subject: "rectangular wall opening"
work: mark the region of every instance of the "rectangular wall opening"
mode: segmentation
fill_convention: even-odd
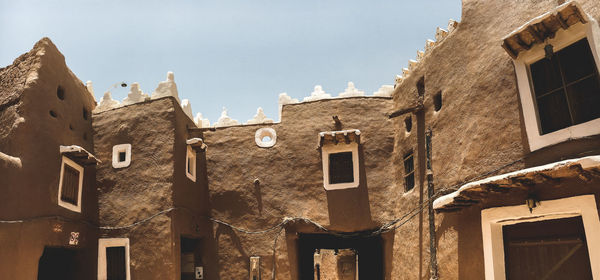
[[[383,249],[381,236],[359,237],[342,237],[329,234],[299,234],[298,244],[299,264],[299,279],[306,280],[323,280],[327,279],[346,280],[354,280],[358,279],[369,280],[382,280],[384,275],[383,258]]]

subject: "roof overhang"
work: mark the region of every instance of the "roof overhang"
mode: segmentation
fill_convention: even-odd
[[[591,181],[593,176],[600,177],[600,156],[590,156],[581,158],[566,160],[535,167],[520,170],[504,174],[491,177],[462,185],[458,190],[438,198],[433,203],[433,208],[439,212],[459,210],[479,203],[480,199],[491,193],[504,193],[516,188],[526,188],[541,183],[551,181],[557,181],[564,178],[580,178],[586,181]]]
[[[186,144],[197,150],[205,150],[207,147],[208,146],[204,143],[202,138],[192,138],[187,140],[186,139]]]
[[[75,145],[65,146],[61,145],[59,148],[60,153],[68,157],[74,161],[81,163],[84,165],[97,164],[102,162],[92,154],[83,148],[79,146]]]
[[[330,144],[336,145],[342,143],[348,144],[353,143],[360,144],[360,136],[361,132],[357,129],[352,129],[348,130],[335,131],[321,132],[319,134],[319,147]]]
[[[517,58],[520,52],[528,50],[534,45],[543,43],[547,38],[553,38],[556,32],[561,29],[566,29],[580,22],[584,24],[588,22],[588,17],[583,11],[578,3],[574,1],[569,1],[529,21],[512,32],[501,40],[503,40],[502,46],[513,59]]]

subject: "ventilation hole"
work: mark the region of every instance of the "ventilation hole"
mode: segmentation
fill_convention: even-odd
[[[63,88],[60,85],[57,89],[57,96],[60,100],[64,100],[65,96],[65,92]]]
[[[83,109],[83,113],[82,111],[83,115],[83,119],[85,120],[88,120],[89,114],[89,113],[84,107]]]
[[[69,129],[72,130],[73,130],[73,127],[70,123],[69,125]]]
[[[57,114],[52,110],[50,110],[49,113],[52,117],[57,118]]]
[[[424,96],[425,92],[424,76],[422,77],[421,77],[417,83],[417,87],[418,95],[420,96]]]
[[[436,112],[441,110],[442,106],[442,93],[441,91],[434,95],[433,98],[434,108]]]
[[[119,162],[125,162],[126,158],[126,152],[122,151],[124,152],[119,152],[119,156],[118,154],[119,158]]]
[[[261,139],[264,143],[265,142],[271,141],[271,137],[269,136],[265,136]]]
[[[411,132],[412,128],[412,120],[411,116],[407,116],[409,117],[406,117],[404,121],[406,130],[406,132]]]

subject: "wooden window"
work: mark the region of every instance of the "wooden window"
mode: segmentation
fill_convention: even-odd
[[[186,176],[191,180],[196,183],[196,151],[189,145],[187,146],[186,155]]]
[[[106,247],[106,258],[107,280],[127,280],[126,261],[126,250],[125,246],[119,246],[117,247]]]
[[[505,266],[507,279],[592,279],[592,275],[584,228],[581,216],[577,217],[533,222],[526,222],[503,226],[504,247],[505,255]]]
[[[415,183],[414,170],[414,159],[413,152],[411,149],[411,151],[404,155],[404,171],[405,187],[405,191],[409,191],[414,188]]]
[[[64,165],[64,169],[62,185],[61,194],[61,200],[76,205],[78,204],[79,180],[80,172],[74,168],[69,165]]]
[[[81,202],[84,168],[72,160],[63,155],[62,160],[60,174],[58,192],[58,205],[76,212],[81,212]]]
[[[343,152],[339,153],[335,153],[329,154],[329,184],[345,183],[349,183],[354,181],[353,165],[353,157],[352,152]]]
[[[540,134],[546,134],[574,125],[580,124],[600,117],[600,80],[597,68],[587,39],[584,38],[566,47],[555,53],[549,58],[545,58],[533,63],[529,66],[531,81],[533,87],[539,121]]]

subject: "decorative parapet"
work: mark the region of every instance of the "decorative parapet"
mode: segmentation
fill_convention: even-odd
[[[173,96],[179,102],[181,102],[178,96],[178,93],[176,84],[174,81],[174,73],[170,71],[167,74],[167,80],[165,81],[160,82],[156,89],[155,90],[152,94],[151,98],[154,99],[167,96]]]
[[[317,85],[314,87],[314,91],[313,91],[310,96],[304,98],[303,101],[303,102],[324,99],[332,98],[332,96],[323,90],[321,85]]]
[[[410,59],[412,60],[409,60],[409,64],[408,67],[409,65],[408,69],[411,71],[413,71],[416,67],[418,65],[418,61],[414,60]]]
[[[437,27],[435,36],[435,40],[438,42],[440,42],[444,39],[445,39],[449,32],[439,27]]]
[[[267,118],[262,108],[260,107],[259,107],[255,116],[247,121],[246,124],[255,124],[268,123],[272,123],[274,122],[273,119]]]
[[[191,104],[188,99],[183,99],[181,103],[182,108],[184,113],[191,119],[194,120],[191,106]]]
[[[96,100],[93,87],[92,81],[88,80],[86,83],[86,88],[91,95],[94,100]]]
[[[209,119],[203,117],[201,113],[197,113],[197,114],[194,120],[197,126],[197,127],[202,128],[206,128],[210,127],[210,123]]]
[[[373,93],[374,96],[391,97],[393,92],[394,86],[390,85],[382,85],[377,91]]]
[[[448,27],[447,28],[449,33],[453,32],[458,26],[459,22],[452,19],[450,19],[448,25]]]
[[[341,93],[337,96],[341,98],[347,97],[362,96],[364,96],[364,91],[359,90],[355,87],[354,83],[350,81],[350,82],[347,83],[347,87],[344,92]]]
[[[427,39],[426,41],[425,48],[425,52],[427,53],[431,51],[435,46],[436,42],[430,39]]]
[[[418,61],[422,61],[420,60],[424,57],[425,53],[423,51],[419,50],[417,50],[417,54],[416,59]]]
[[[227,115],[227,110],[224,106],[220,117],[217,122],[217,123],[214,124],[215,127],[220,127],[237,125],[241,124],[236,120],[231,118]]]
[[[131,84],[130,90],[127,97],[123,100],[122,105],[123,106],[132,104],[144,101],[147,97],[148,99],[148,94],[143,93],[141,89],[139,87],[139,83],[135,82]]]
[[[112,99],[111,93],[112,92],[109,91],[105,92],[103,97],[99,103],[99,105],[92,112],[97,113],[105,111],[119,107],[120,105],[119,101]]]
[[[297,103],[300,101],[298,99],[294,99],[290,97],[287,93],[283,92],[284,93],[280,93],[278,99],[279,107],[278,105],[279,113],[279,121],[281,121],[282,111],[282,109],[283,105],[288,104],[292,104]]]

